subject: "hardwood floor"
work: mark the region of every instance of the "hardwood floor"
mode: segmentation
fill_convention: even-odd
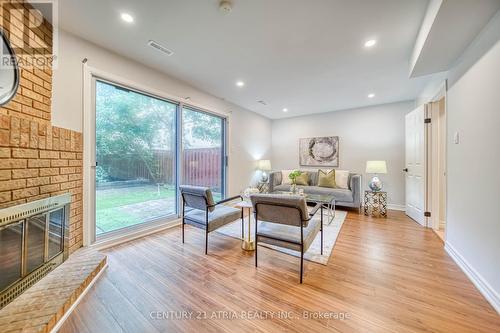
[[[443,249],[443,244],[430,229],[424,229],[400,212],[390,211],[388,219],[375,219],[349,212],[327,266],[305,261],[304,285],[298,283],[299,259],[260,247],[258,268],[254,268],[253,253],[246,253],[240,249],[240,241],[215,233],[210,234],[208,257],[204,255],[204,235],[201,230],[187,227],[185,245],[180,242],[180,227],[127,243],[105,251],[108,255],[109,268],[64,324],[60,332],[169,332],[173,331],[210,332],[272,332],[281,331],[306,332],[500,332],[500,317],[480,294]],[[329,313],[335,317],[345,313],[345,319],[304,318],[304,312],[313,315]],[[194,312],[193,317],[206,314],[207,318],[165,318],[173,314],[181,315],[182,311]]]

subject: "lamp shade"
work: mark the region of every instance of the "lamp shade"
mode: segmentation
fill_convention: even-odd
[[[267,171],[271,170],[271,161],[269,160],[258,160],[257,163],[257,168],[258,170]]]
[[[366,166],[366,173],[371,174],[386,174],[387,172],[387,170],[386,161],[367,161]]]

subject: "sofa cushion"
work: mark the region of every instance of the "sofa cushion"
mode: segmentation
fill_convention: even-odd
[[[335,177],[336,185],[338,188],[345,189],[349,189],[349,171],[345,170],[335,170]]]
[[[306,186],[309,185],[309,173],[307,172],[303,172],[298,176],[296,178],[296,184],[298,185],[302,185]]]
[[[318,182],[317,186],[329,188],[336,188],[335,175],[335,171],[334,169],[329,171],[319,170],[318,173]]]
[[[283,170],[281,171],[282,177],[281,177],[282,179],[281,184],[284,185],[290,185],[291,183],[291,179],[289,177],[290,173],[291,173],[295,170]]]

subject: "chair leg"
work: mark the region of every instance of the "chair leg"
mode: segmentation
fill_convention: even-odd
[[[241,214],[241,231],[242,235],[241,237],[243,241],[244,239],[244,218],[243,209],[242,207]]]
[[[183,217],[182,222],[182,243],[186,242],[185,241],[185,221]]]
[[[303,260],[304,262],[303,257],[303,248],[301,248],[301,254],[300,271],[300,284],[302,284],[303,280]]]
[[[207,256],[208,252],[208,229],[204,230],[206,231],[205,244],[205,253]]]
[[[320,252],[322,256],[323,254],[323,207],[321,207],[321,230],[320,228],[321,236],[320,234],[321,240],[321,250]]]

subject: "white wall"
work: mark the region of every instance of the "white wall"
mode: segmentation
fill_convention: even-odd
[[[272,148],[273,154],[272,163],[275,170],[299,168],[298,143],[300,138],[322,136],[339,136],[340,144],[339,150],[340,164],[338,169],[344,169],[363,174],[363,184],[366,189],[371,175],[364,175],[366,160],[387,160],[388,174],[380,176],[388,195],[389,204],[403,206],[405,202],[405,189],[403,169],[405,162],[405,115],[413,109],[415,102],[402,102],[363,108],[346,110],[279,120],[274,120],[272,126]]]
[[[447,112],[448,125],[447,152],[447,208],[446,245],[448,250],[486,297],[500,313],[500,216],[498,209],[500,198],[500,149],[498,136],[500,128],[500,11],[490,22],[448,73]],[[453,144],[453,138],[455,131],[460,134],[460,144]]]
[[[83,127],[82,88],[82,58],[88,58],[88,65],[152,89],[183,98],[187,96],[191,97],[190,101],[211,110],[230,115],[229,171],[228,188],[230,195],[237,194],[248,185],[254,175],[255,164],[253,160],[261,158],[270,158],[271,146],[271,121],[268,119],[192,87],[181,81],[111,52],[67,32],[59,30],[59,66],[54,72],[52,121],[55,126],[81,131]]]

